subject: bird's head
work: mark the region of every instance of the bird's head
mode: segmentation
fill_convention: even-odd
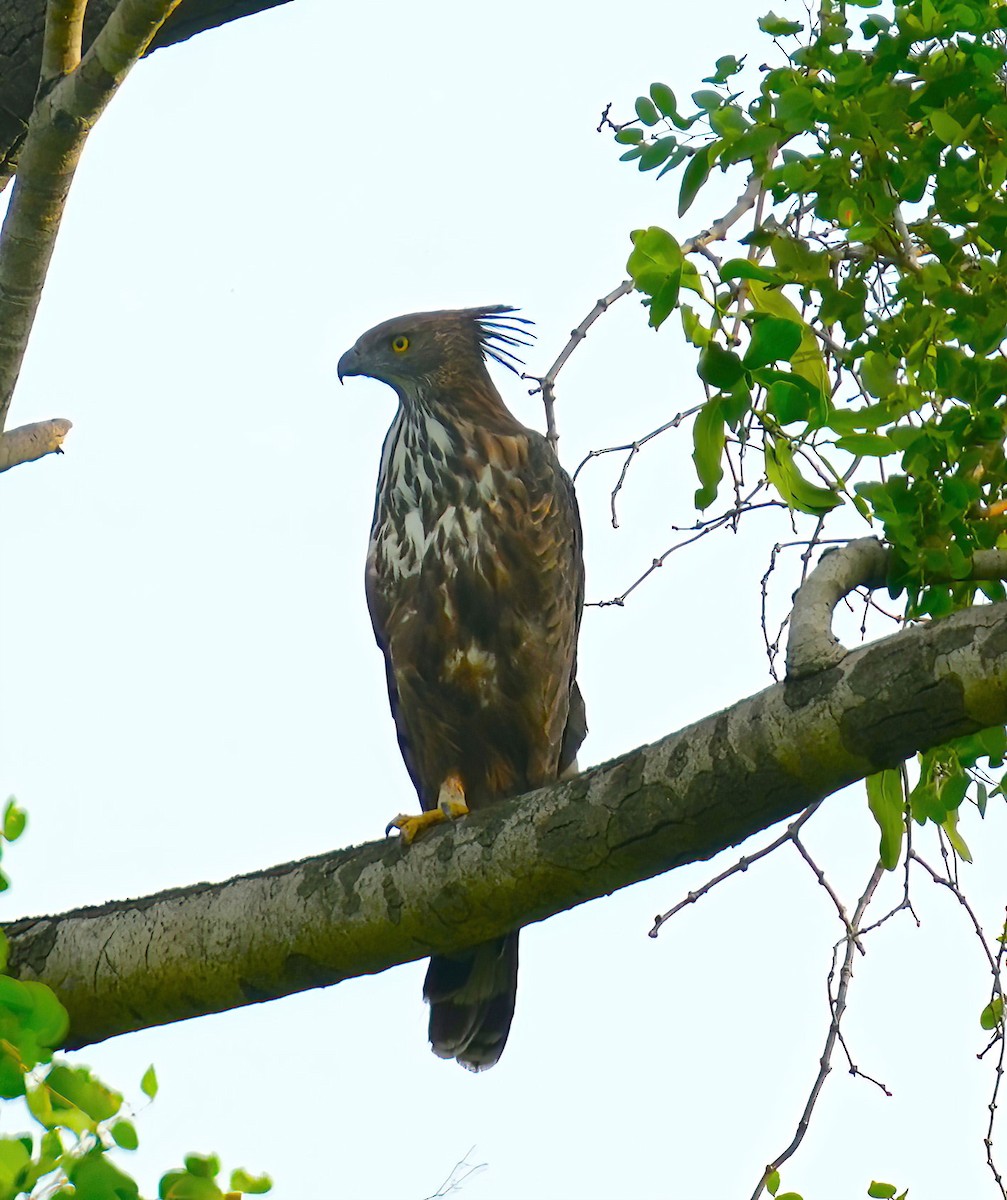
[[[446,395],[473,382],[489,382],[485,369],[485,357],[490,357],[518,373],[522,362],[512,349],[529,344],[528,320],[514,315],[514,308],[499,306],[409,314],[383,322],[363,334],[339,360],[337,371],[340,382],[348,375],[364,375],[390,385],[405,403],[428,394]]]

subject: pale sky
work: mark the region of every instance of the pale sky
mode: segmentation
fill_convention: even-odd
[[[78,174],[12,413],[12,425],[58,415],[75,422],[65,453],[6,475],[1,785],[30,811],[29,832],[4,861],[15,885],[3,900],[10,918],[234,875],[381,836],[386,820],[414,803],[388,714],[382,666],[366,614],[361,578],[381,439],[393,413],[393,393],[370,380],[336,381],[337,356],[377,320],[420,309],[512,302],[538,323],[529,369],[543,371],[593,302],[623,279],[631,229],[661,223],[684,238],[713,222],[745,183],[717,180],[682,222],[676,218],[677,179],[640,176],[594,128],[607,101],[623,116],[654,79],[688,96],[722,53],[771,55],[745,0],[683,5],[399,3],[345,5],[301,0],[158,54],[136,70],[92,135]],[[839,927],[824,891],[792,850],[730,882],[649,940],[651,918],[732,861],[737,851],[595,902],[524,932],[517,1016],[501,1065],[477,1078],[428,1052],[421,963],[275,1002],[124,1037],[78,1056],[136,1103],[141,1149],[125,1161],[147,1191],[191,1149],[274,1176],[276,1200],[423,1200],[466,1153],[487,1168],[465,1182],[465,1198],[703,1200],[749,1196],[765,1164],[791,1140],[828,1030],[825,978]],[[924,929],[904,917],[877,934],[857,968],[845,1033],[859,1067],[886,1082],[894,1098],[847,1074],[839,1056],[802,1149],[783,1182],[812,1200],[865,1195],[872,1177],[911,1187],[912,1200],[995,1195],[982,1147],[993,1069],[976,1061],[989,972],[952,897],[918,883],[913,899]],[[591,731],[580,761],[593,764],[692,722],[770,683],[759,623],[759,586],[773,542],[793,537],[784,518],[755,514],[740,536],[717,535],[675,556],[622,608],[588,609],[581,638],[581,675]],[[632,296],[600,321],[559,380],[561,455],[571,470],[589,449],[633,440],[702,398],[676,317],[656,336]],[[602,458],[580,476],[590,600],[618,594],[695,519],[690,435],[686,427],[653,442],[630,471],[615,532],[607,508],[620,463]],[[870,875],[878,844],[861,787],[829,800],[806,836],[850,907]],[[1003,801],[962,828],[979,861],[962,875],[991,929],[1002,919]],[[541,426],[541,409],[518,379],[501,372],[500,388],[524,421]],[[138,1081],[153,1061],[162,1091],[144,1108]],[[803,5],[777,0],[777,12],[801,17]],[[774,596],[782,614],[794,579]]]

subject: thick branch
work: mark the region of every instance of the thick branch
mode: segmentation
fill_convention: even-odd
[[[2,431],[42,292],[66,199],[88,133],[129,71],[179,0],[121,0],[77,67],[42,94],[32,114],[13,193],[0,236],[0,429]],[[53,70],[72,61],[76,50],[72,8],[59,0],[52,0],[49,9],[50,32],[47,36],[46,67]]]
[[[12,970],[22,978],[43,980],[55,988],[71,1014],[73,1047],[134,1030],[289,994],[481,941],[686,863],[706,858],[866,775],[897,764],[915,752],[1007,720],[1007,605],[975,607],[933,624],[914,627],[847,655],[840,664],[808,678],[777,685],[662,740],[562,784],[498,805],[432,832],[409,848],[385,840],[227,881],[55,916],[21,920],[8,927]]]
[[[845,595],[860,587],[875,590],[886,585],[890,550],[872,537],[852,541],[842,548],[827,551],[794,597],[786,659],[788,679],[800,679],[839,663],[848,652],[832,634],[832,619],[835,608]],[[1007,580],[1007,551],[985,550],[973,553],[967,580]],[[933,581],[960,582],[965,580],[942,580],[935,576]]]
[[[0,190],[14,172],[19,149],[24,139],[37,90],[43,56],[45,2],[41,0],[0,0],[0,60],[4,68],[0,76]],[[283,4],[288,0],[184,0],[151,41],[147,53],[248,15]],[[84,24],[83,45],[88,47],[115,7],[115,0],[90,0]]]
[[[72,425],[69,420],[58,418],[18,427],[0,435],[0,473],[13,467],[36,460],[51,453],[62,453],[61,445]]]

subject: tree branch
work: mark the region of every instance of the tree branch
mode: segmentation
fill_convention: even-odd
[[[43,287],[68,192],[88,133],[124,78],[179,0],[121,0],[79,64],[58,79],[41,94],[30,119],[14,190],[0,236],[0,430],[3,429]],[[51,0],[47,15],[45,69],[53,72],[73,61],[75,52],[79,53],[77,21],[81,5],[75,0]]]
[[[872,537],[853,541],[839,549],[827,551],[795,596],[791,617],[786,660],[788,679],[799,679],[823,670],[841,661],[848,652],[833,635],[831,625],[834,608],[848,593],[861,586],[873,590],[885,586],[889,560],[889,550]],[[1007,579],[1007,551],[984,550],[973,553],[968,580],[988,580]]]
[[[529,394],[541,393],[546,417],[546,438],[555,450],[559,437],[555,420],[555,385],[558,375],[577,347],[585,338],[589,329],[616,301],[632,292],[635,286],[633,280],[624,280],[606,296],[598,300],[578,326],[571,331],[570,338],[543,377],[522,373],[520,378],[538,384]],[[731,209],[708,228],[688,239],[681,247],[683,256],[701,250],[713,242],[724,239],[733,225],[755,204],[762,188],[761,177],[753,173],[749,178],[746,188]]]
[[[40,0],[0,0],[0,60],[4,68],[0,78],[0,191],[14,174],[20,148],[24,140],[37,92],[43,55],[45,4]],[[153,38],[145,53],[165,47],[226,23],[288,2],[284,0],[183,0]],[[83,28],[83,46],[89,46],[114,9],[116,0],[89,0]]]
[[[51,453],[62,453],[61,445],[72,425],[68,419],[55,418],[18,427],[13,430],[0,434],[0,473],[12,467],[36,460]]]
[[[22,979],[40,979],[54,988],[71,1014],[71,1048],[121,1033],[269,999],[483,941],[683,864],[707,858],[861,778],[954,737],[1007,721],[1007,604],[977,606],[932,624],[916,626],[849,654],[838,665],[802,680],[778,684],[688,728],[561,784],[499,804],[434,831],[410,847],[384,840],[211,885],[207,884],[55,916],[20,920],[8,926],[11,970]]]

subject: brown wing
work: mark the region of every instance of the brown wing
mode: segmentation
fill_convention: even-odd
[[[573,757],[584,734],[583,704],[575,685],[576,641],[584,593],[580,524],[572,486],[544,439],[531,431],[502,435],[472,429],[471,456],[453,465],[452,486],[439,486],[436,493],[454,502],[429,513],[423,523],[423,552],[415,572],[401,570],[402,528],[394,530],[394,513],[377,514],[367,577],[368,602],[377,641],[385,656],[389,694],[402,752],[424,808],[434,805],[441,782],[453,771],[461,776],[470,805],[531,789],[554,779]],[[382,541],[383,521],[391,528]]]

